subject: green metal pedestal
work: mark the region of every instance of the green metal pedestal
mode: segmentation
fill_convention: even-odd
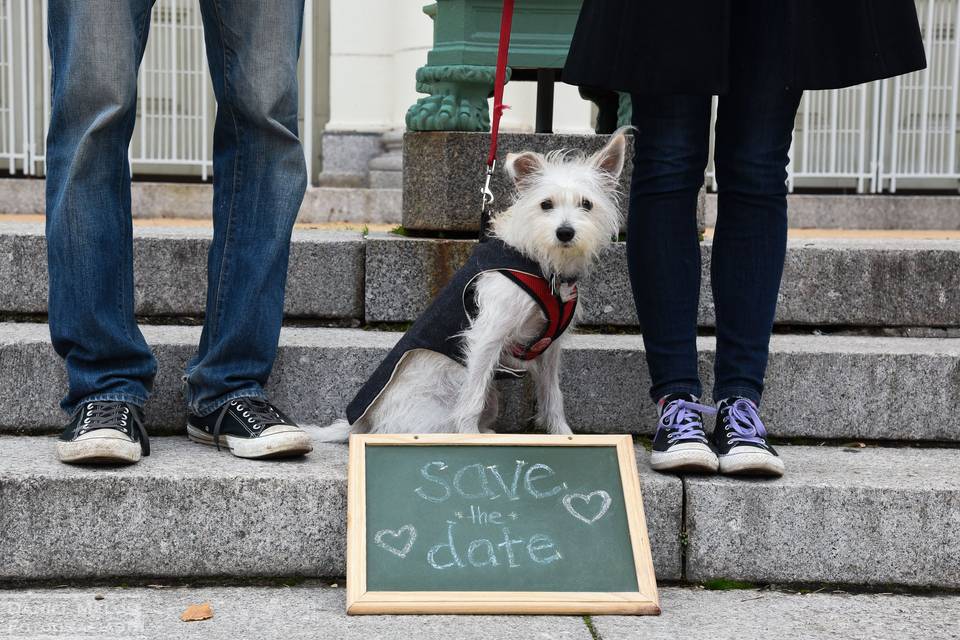
[[[407,111],[406,122],[408,131],[457,131],[484,132],[490,129],[489,111],[487,101],[493,89],[502,0],[439,0],[423,9],[434,20],[434,42],[426,65],[417,70],[417,91],[430,95],[420,99]],[[564,65],[582,0],[518,0],[515,7],[507,71],[516,79],[536,79],[536,70],[560,70]]]

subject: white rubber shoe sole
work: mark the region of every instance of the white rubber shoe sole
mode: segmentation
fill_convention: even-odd
[[[730,475],[749,475],[769,477],[780,477],[784,475],[785,466],[781,458],[763,450],[753,447],[734,447],[725,455],[719,456],[719,473]]]
[[[664,452],[651,452],[651,467],[655,470],[660,471],[706,473],[714,473],[718,470],[719,462],[715,453],[708,445],[694,442],[674,445]]]
[[[288,425],[275,425],[266,429],[256,438],[243,438],[220,434],[219,439],[220,446],[228,449],[234,456],[250,459],[262,459],[292,457],[304,455],[312,451],[313,446],[309,435],[301,429]],[[212,446],[216,446],[212,435],[188,424],[187,428],[188,436],[192,441]]]
[[[99,429],[82,435],[76,440],[69,442],[57,440],[56,445],[56,451],[60,462],[75,464],[130,464],[138,462],[142,456],[141,443],[135,442],[116,431],[107,429]]]

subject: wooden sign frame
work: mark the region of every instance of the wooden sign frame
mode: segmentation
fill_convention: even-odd
[[[629,435],[585,435],[571,436],[492,434],[370,435],[350,435],[348,482],[347,557],[347,614],[356,614],[614,614],[659,615],[660,607],[642,501],[633,442]],[[638,587],[638,592],[482,591],[367,591],[365,458],[367,445],[384,446],[398,445],[535,446],[616,447],[618,462]]]

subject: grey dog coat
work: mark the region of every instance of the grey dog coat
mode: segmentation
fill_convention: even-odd
[[[489,272],[500,272],[534,299],[544,313],[547,321],[539,336],[526,345],[513,345],[513,355],[520,359],[531,360],[543,353],[568,327],[573,317],[577,302],[576,283],[570,283],[570,293],[565,296],[558,295],[553,280],[545,276],[537,263],[495,237],[476,244],[465,265],[459,269],[426,310],[402,337],[358,392],[346,409],[348,423],[353,424],[362,417],[387,386],[404,357],[413,350],[425,349],[439,353],[463,365],[465,361],[463,332],[470,327],[470,320],[476,313],[475,285],[478,275]],[[500,373],[519,378],[523,371],[504,370]]]

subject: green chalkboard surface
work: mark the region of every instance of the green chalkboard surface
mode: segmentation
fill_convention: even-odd
[[[421,592],[641,593],[640,568],[650,564],[646,532],[631,531],[630,508],[642,515],[639,496],[631,444],[627,436],[629,473],[624,473],[623,436],[582,436],[586,445],[564,436],[493,436],[488,446],[472,437],[467,444],[457,444],[437,436],[421,436],[435,443],[404,443],[398,438],[378,443],[373,435],[363,448],[363,509],[351,505],[351,513],[363,518],[363,539],[355,541],[355,522],[350,542],[362,546],[364,561],[364,592]],[[636,558],[638,547],[645,557]]]

